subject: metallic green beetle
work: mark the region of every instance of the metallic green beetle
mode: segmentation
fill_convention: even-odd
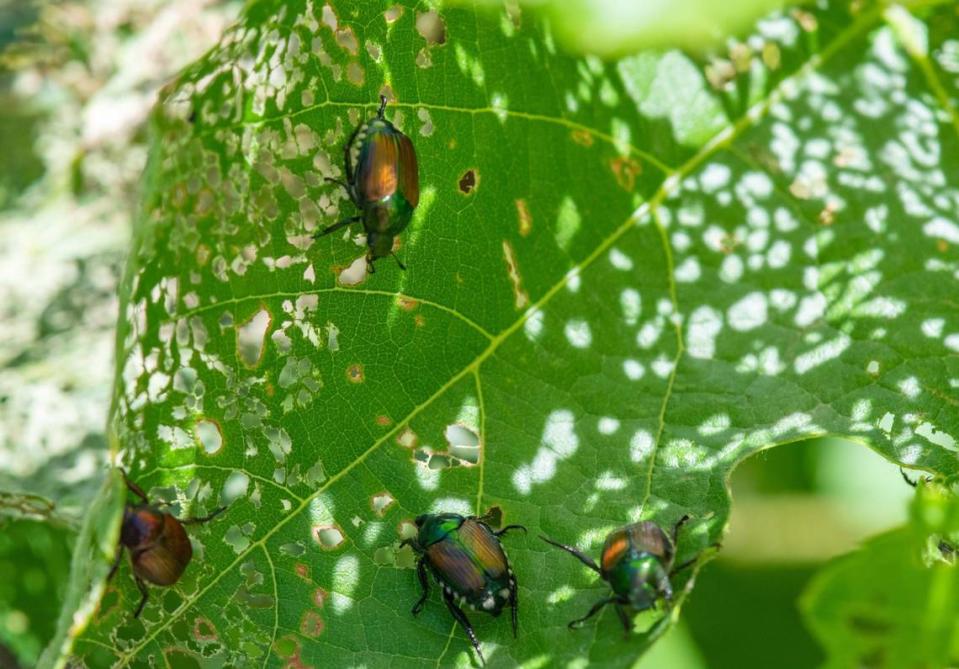
[[[384,117],[387,98],[381,95],[381,103],[376,117],[365,122],[356,129],[344,148],[346,181],[329,178],[325,180],[341,185],[361,213],[333,224],[314,236],[319,238],[356,222],[362,221],[367,237],[368,252],[367,259],[370,271],[374,271],[374,261],[392,254],[400,267],[406,269],[393,252],[394,238],[408,226],[419,200],[419,184],[417,158],[411,140]]]
[[[655,523],[647,521],[632,524],[614,531],[607,536],[601,555],[601,566],[597,565],[592,559],[575,548],[555,541],[541,535],[541,539],[572,554],[609,584],[613,592],[611,596],[596,602],[586,615],[569,623],[569,628],[574,629],[603,609],[607,604],[613,604],[627,634],[632,630],[632,623],[627,614],[625,607],[630,607],[638,612],[655,607],[660,598],[670,604],[673,595],[670,577],[693,564],[696,557],[674,568],[675,548],[680,528],[690,519],[685,515],[674,525],[671,538]]]
[[[519,525],[509,525],[496,532],[486,523],[487,517],[465,516],[453,513],[423,514],[414,520],[418,530],[417,536],[403,541],[401,545],[410,545],[418,555],[417,572],[423,594],[411,610],[415,616],[422,610],[429,593],[428,568],[443,589],[444,600],[453,617],[465,630],[481,661],[485,663],[479,644],[468,618],[460,607],[464,604],[498,617],[505,605],[511,608],[513,633],[515,638],[517,627],[517,583],[499,538],[512,529],[527,529]]]

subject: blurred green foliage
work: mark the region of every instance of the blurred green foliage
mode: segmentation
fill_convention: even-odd
[[[788,3],[784,0],[740,0],[733,2],[718,2],[714,0],[511,0],[507,3],[517,15],[520,8],[541,13],[549,18],[558,36],[567,47],[575,51],[612,58],[643,50],[678,47],[694,51],[703,51],[718,45],[731,35],[736,35],[753,26],[756,19]],[[502,0],[480,0],[493,7],[502,7]],[[457,0],[471,5],[473,1]]]
[[[70,558],[76,535],[72,530],[41,522],[13,520],[0,524],[0,646],[5,646],[18,657],[22,666],[29,667],[35,664],[41,651],[53,636],[61,607],[70,570]],[[0,653],[0,668],[5,666]]]

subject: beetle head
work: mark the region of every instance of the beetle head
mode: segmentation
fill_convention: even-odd
[[[369,260],[371,261],[391,255],[393,246],[394,239],[392,235],[381,232],[369,232],[367,238],[367,242],[369,250]]]

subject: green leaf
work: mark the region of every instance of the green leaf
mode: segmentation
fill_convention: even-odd
[[[670,617],[639,616],[643,631],[626,641],[612,610],[572,633],[565,626],[609,591],[576,561],[536,539],[541,532],[596,554],[607,532],[632,520],[651,519],[668,528],[686,513],[693,519],[679,536],[679,560],[709,557],[728,520],[727,476],[739,461],[760,449],[824,434],[847,435],[902,464],[955,475],[959,323],[954,315],[958,270],[956,210],[955,15],[948,5],[914,21],[861,2],[766,20],[728,78],[679,53],[641,54],[615,64],[566,56],[554,46],[549,26],[526,14],[489,18],[461,8],[373,10],[367,3],[256,2],[220,45],[168,88],[158,108],[145,202],[123,288],[116,393],[111,419],[116,458],[149,493],[185,518],[231,503],[215,522],[191,528],[197,555],[175,588],[155,588],[140,620],[130,617],[139,597],[128,567],[121,568],[105,599],[86,627],[73,649],[88,665],[179,664],[427,666],[471,663],[469,645],[435,593],[418,618],[408,613],[418,593],[410,550],[398,546],[415,516],[426,511],[501,512],[504,522],[525,524],[530,535],[504,539],[520,584],[520,632],[514,641],[508,621],[470,614],[491,666],[631,665],[676,617],[698,565],[673,579],[678,599]],[[363,237],[310,235],[355,210],[325,178],[342,176],[341,149],[355,126],[374,112],[380,91],[395,98],[387,113],[417,145],[423,198],[398,252],[410,270],[380,261],[375,274],[362,275]],[[100,549],[101,566],[74,575],[75,591],[101,588],[110,555]],[[927,51],[918,50],[901,26],[928,32]]]
[[[12,652],[22,667],[34,666],[41,651],[53,636],[69,573],[70,550],[76,534],[69,530],[34,521],[20,520],[8,520],[0,524],[0,571],[14,578],[4,578],[0,584],[0,659],[5,667],[11,666],[6,654]]]
[[[829,654],[828,667],[868,666],[954,666],[957,660],[957,635],[955,621],[959,611],[956,594],[959,589],[959,574],[955,567],[955,539],[959,537],[959,500],[942,486],[931,482],[920,482],[912,508],[912,523],[872,539],[858,551],[833,561],[817,575],[804,594],[802,602],[803,613],[810,627]]]

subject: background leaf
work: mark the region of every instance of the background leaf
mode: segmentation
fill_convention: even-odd
[[[539,531],[596,552],[608,530],[643,517],[669,526],[686,512],[694,518],[679,545],[682,560],[719,541],[729,515],[726,479],[737,462],[760,449],[823,434],[851,435],[895,461],[947,474],[955,473],[956,295],[955,142],[954,12],[948,4],[922,20],[859,2],[769,19],[743,53],[728,53],[735,81],[677,52],[638,55],[616,63],[567,57],[555,48],[548,26],[522,14],[483,20],[470,11],[260,2],[214,50],[169,88],[159,109],[145,204],[124,286],[113,426],[119,459],[152,494],[186,517],[232,501],[228,513],[193,532],[198,555],[176,588],[156,590],[140,621],[129,617],[137,596],[125,567],[74,649],[90,665],[193,662],[406,665],[466,664],[468,644],[435,597],[418,619],[407,612],[417,595],[410,553],[397,547],[413,516],[427,510],[501,511],[505,522],[526,524],[531,535],[506,540],[521,587],[520,640],[512,640],[507,621],[472,616],[492,664],[633,663],[665,624],[627,642],[611,613],[577,634],[564,628],[607,590],[572,560],[535,540]],[[352,128],[372,113],[380,90],[397,98],[388,113],[417,143],[424,197],[400,250],[409,272],[384,263],[358,285],[343,285],[344,271],[364,250],[346,235],[311,242],[310,234],[353,209],[322,177],[340,175],[340,151]],[[100,568],[73,577],[73,588],[100,587],[110,553],[99,550]]]
[[[802,601],[803,612],[810,627],[829,654],[828,666],[951,666],[956,664],[956,599],[957,577],[954,541],[959,530],[959,506],[955,497],[940,484],[921,482],[912,506],[913,523],[875,538],[854,553],[835,560],[810,583]],[[891,587],[885,585],[891,579],[897,583]]]

